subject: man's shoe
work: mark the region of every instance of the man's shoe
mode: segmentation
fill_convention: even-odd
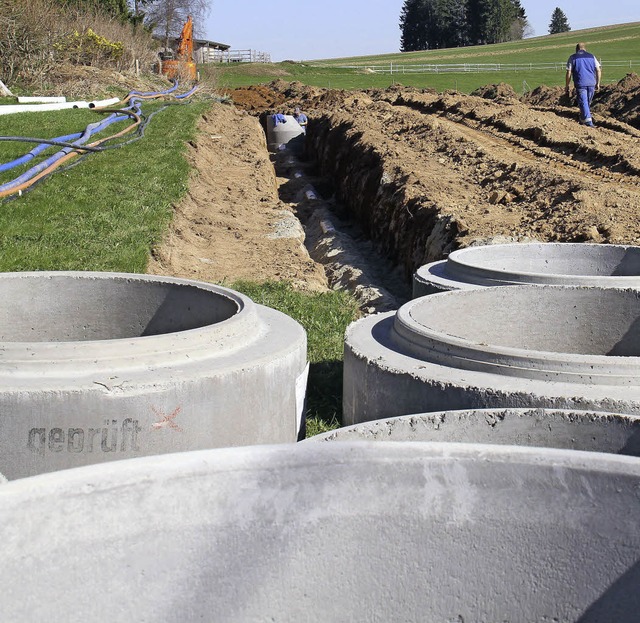
[[[595,127],[594,123],[590,121],[589,122],[585,122],[585,124],[584,125],[588,127]]]

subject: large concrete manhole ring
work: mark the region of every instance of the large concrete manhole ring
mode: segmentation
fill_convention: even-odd
[[[415,414],[367,422],[341,428],[308,438],[304,443],[323,441],[371,441],[472,443],[529,446],[602,452],[632,456],[640,456],[640,417],[620,414],[544,409],[484,409]]]
[[[347,330],[345,342],[344,385],[344,423],[349,424],[414,413],[467,409],[518,407],[542,407],[633,414],[640,413],[640,292],[632,290],[554,286],[513,286],[449,292],[412,300],[395,312],[367,317],[352,324]]]
[[[617,245],[562,243],[522,243],[473,247],[452,252],[447,259],[421,266],[414,275],[413,292],[414,298],[443,291],[475,289],[485,287],[521,284],[573,285],[627,288],[640,288],[640,247]]]
[[[91,463],[143,455],[225,446],[296,441],[301,424],[301,407],[306,381],[306,334],[300,325],[284,314],[253,303],[248,297],[223,287],[192,281],[145,275],[82,272],[0,273],[0,469],[9,479]]]
[[[559,450],[457,444],[329,443],[229,449],[159,456],[90,466],[11,482],[0,487],[0,574],[3,620],[60,623],[89,619],[125,623],[144,619],[158,623],[208,621],[506,621],[635,621],[640,610],[637,563],[640,558],[640,461],[632,457]]]

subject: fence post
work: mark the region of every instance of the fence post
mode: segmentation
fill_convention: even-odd
[[[393,64],[394,63],[390,62],[390,73],[392,76],[393,72]]]

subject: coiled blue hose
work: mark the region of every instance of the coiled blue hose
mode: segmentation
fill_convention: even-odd
[[[39,163],[22,174],[13,180],[0,186],[0,192],[19,186],[50,166],[72,151],[74,147],[65,147],[48,158]],[[115,113],[105,119],[88,125],[78,139],[71,144],[80,146],[87,142],[95,134],[103,130],[115,122],[126,120],[128,116]],[[132,100],[131,105],[123,110],[139,111],[140,107],[140,100]]]
[[[18,177],[0,186],[0,192],[14,188],[23,184],[74,150],[74,146],[79,147],[83,145],[94,135],[116,122],[123,121],[129,117],[125,114],[115,113],[100,122],[89,124],[82,133],[77,133],[55,138],[53,142],[67,142],[71,141],[71,145],[64,148],[33,167]],[[131,91],[126,98],[129,102],[129,106],[125,107],[122,111],[129,111],[141,116],[141,101],[138,97],[149,97],[165,95],[174,92],[178,87],[178,82],[174,81],[173,86],[164,91],[150,92],[145,93],[137,91]],[[27,163],[49,147],[51,143],[42,143],[21,157],[9,162],[0,165],[0,172],[8,170]],[[199,88],[195,86],[185,93],[173,97],[180,100],[189,97]]]

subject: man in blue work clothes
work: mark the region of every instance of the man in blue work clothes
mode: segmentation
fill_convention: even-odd
[[[300,107],[295,107],[294,117],[305,133],[306,135],[306,128],[308,121],[307,116],[303,113],[302,113]]]
[[[596,90],[599,90],[601,77],[601,68],[600,64],[593,54],[586,51],[586,47],[584,43],[578,43],[576,47],[576,53],[570,56],[567,63],[566,72],[566,84],[565,93],[569,95],[571,78],[573,77],[577,101],[580,111],[580,117],[581,123],[590,127],[594,126],[590,110],[590,105]]]

